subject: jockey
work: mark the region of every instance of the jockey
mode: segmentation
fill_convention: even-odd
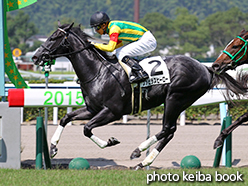
[[[95,30],[95,31],[101,35],[106,34],[110,36],[109,44],[92,43],[95,47],[101,50],[108,52],[113,52],[115,49],[115,54],[118,59],[129,66],[132,70],[129,81],[131,83],[135,83],[143,81],[149,77],[147,73],[143,69],[134,59],[130,58],[131,57],[139,56],[155,50],[157,45],[156,39],[155,38],[150,31],[149,31],[144,27],[138,23],[125,21],[110,21],[109,17],[106,13],[102,12],[97,12],[93,14],[90,20],[90,24]],[[123,46],[123,41],[129,43]]]

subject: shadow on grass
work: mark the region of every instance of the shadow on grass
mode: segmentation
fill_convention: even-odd
[[[90,169],[128,169],[130,168],[125,166],[119,165],[117,165],[114,160],[101,158],[90,158],[86,160],[88,161],[90,165]],[[62,158],[60,159],[52,159],[51,161],[52,169],[68,169],[69,167],[69,163],[71,162],[72,158]],[[21,162],[21,168],[24,169],[35,169],[36,160],[32,160],[28,159],[30,160],[25,160]],[[43,165],[45,169],[44,162],[43,164]]]

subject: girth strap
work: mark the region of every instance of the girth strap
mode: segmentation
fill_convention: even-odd
[[[142,87],[141,89],[139,82],[138,84],[134,84],[130,85],[132,86],[132,111],[131,115],[136,114],[141,112],[142,106]]]

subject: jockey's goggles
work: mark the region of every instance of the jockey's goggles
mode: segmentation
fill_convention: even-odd
[[[101,29],[101,25],[98,25],[93,27],[95,31],[97,31]]]

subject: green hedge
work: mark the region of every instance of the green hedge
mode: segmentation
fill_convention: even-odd
[[[210,104],[212,105],[199,106],[195,106],[189,107],[186,111],[186,118],[189,120],[205,120],[208,116],[213,115],[215,115],[217,120],[218,118],[219,120],[219,104]],[[235,120],[243,114],[247,112],[248,112],[248,102],[247,100],[243,100],[241,101],[237,101],[233,104],[229,104],[228,106],[230,114],[231,115],[233,120]]]
[[[44,116],[44,110],[46,109],[42,108],[35,108],[25,107],[24,110],[23,119],[24,121],[28,121],[35,120],[37,116]],[[63,107],[60,107],[58,110],[58,118],[59,120],[63,118],[67,112],[67,108]],[[53,120],[53,109],[54,108],[50,107],[48,109],[48,120]],[[74,111],[77,108],[73,108]]]

